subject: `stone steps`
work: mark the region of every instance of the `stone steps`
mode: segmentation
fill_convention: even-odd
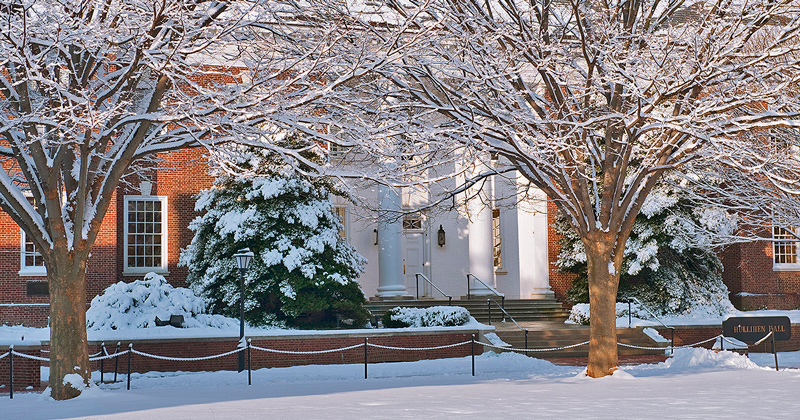
[[[569,313],[557,300],[542,300],[506,299],[504,305],[506,312],[518,322],[537,321],[551,321],[562,322],[567,319]],[[498,307],[501,303],[499,299],[494,299],[490,309],[486,298],[474,298],[470,300],[462,299],[456,299],[452,300],[452,306],[460,306],[466,308],[474,318],[480,322],[486,323],[490,322],[490,314],[492,322],[500,321],[505,317]],[[434,306],[448,306],[448,300],[392,300],[390,301],[371,301],[366,306],[374,315],[380,317],[387,311],[397,306],[406,307],[417,307],[422,308]]]

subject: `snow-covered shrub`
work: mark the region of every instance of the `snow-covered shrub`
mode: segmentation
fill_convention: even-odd
[[[150,272],[141,280],[137,280],[130,283],[119,282],[110,286],[101,294],[92,299],[91,305],[86,314],[88,330],[111,330],[154,327],[156,317],[162,320],[169,320],[171,315],[183,315],[185,328],[202,327],[234,328],[238,326],[238,321],[219,315],[205,314],[205,301],[186,288],[176,288],[167,283],[163,276]]]
[[[733,307],[728,297],[728,291],[721,277],[722,265],[712,245],[715,241],[713,237],[729,235],[736,229],[736,218],[719,208],[699,207],[685,199],[678,188],[671,186],[660,186],[652,191],[648,196],[627,241],[620,278],[619,297],[636,297],[657,315],[695,313],[699,312],[718,315],[729,312]],[[558,264],[562,271],[574,273],[577,277],[569,291],[569,299],[574,303],[588,303],[588,278],[586,258],[581,240],[562,216],[557,215],[555,228],[562,238]]]
[[[256,254],[245,278],[245,319],[255,325],[266,325],[281,322],[298,327],[334,327],[337,319],[354,320],[350,324],[358,328],[365,325],[368,313],[364,306],[366,300],[357,280],[366,261],[339,233],[342,226],[330,202],[331,187],[324,182],[265,169],[255,177],[245,179],[226,177],[219,178],[213,188],[199,194],[195,209],[206,213],[189,224],[195,235],[190,245],[181,253],[180,264],[189,268],[188,281],[194,291],[205,298],[211,312],[238,317],[239,287],[239,273],[232,255],[242,248],[248,247]],[[254,152],[254,159],[260,157]]]
[[[388,311],[383,315],[382,320],[384,327],[391,328],[418,327],[449,326],[458,326],[463,325],[469,322],[470,316],[469,311],[462,307],[446,306],[435,306],[426,308],[396,307]]]

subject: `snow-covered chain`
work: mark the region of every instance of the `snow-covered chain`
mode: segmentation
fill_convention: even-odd
[[[275,353],[292,354],[305,355],[316,354],[331,353],[340,351],[344,351],[357,348],[364,346],[363,342],[358,344],[341,348],[332,349],[316,351],[298,351],[280,350],[264,348],[256,346],[251,346],[252,349]]]
[[[390,346],[368,343],[368,346],[373,347],[385,349],[395,350],[418,351],[422,351],[435,350],[455,347],[460,346],[471,343],[473,340],[467,341],[446,345],[431,347],[411,348],[407,348]]]
[[[26,354],[17,352],[13,350],[10,351],[13,355],[29,359],[41,361],[50,362],[50,359]]]
[[[589,341],[579,343],[565,346],[550,348],[523,349],[516,348],[498,346],[481,342],[476,342],[476,343],[484,346],[501,350],[511,351],[518,352],[539,352],[554,351],[568,349],[585,345],[589,343]]]
[[[212,359],[226,356],[237,353],[246,349],[247,348],[241,347],[243,348],[238,348],[225,353],[214,355],[198,357],[171,357],[152,354],[138,351],[132,348],[128,350],[135,354],[143,356],[162,360],[177,361],[199,361]]]
[[[1,355],[0,354],[0,359],[4,358],[10,355],[10,352],[6,352],[5,354]]]
[[[108,354],[107,351],[105,356],[95,357],[97,356],[91,356],[89,360],[92,361],[104,360],[109,359],[126,354],[131,350],[126,350],[124,351],[119,352],[112,354]]]

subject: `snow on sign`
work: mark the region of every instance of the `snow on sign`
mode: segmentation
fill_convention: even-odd
[[[790,319],[786,316],[771,316],[769,317],[731,317],[723,321],[723,336],[732,337],[742,341],[756,341],[760,340],[773,331],[775,340],[788,340],[791,336],[791,326]]]

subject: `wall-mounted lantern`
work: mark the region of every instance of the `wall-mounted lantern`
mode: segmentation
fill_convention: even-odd
[[[446,242],[446,235],[442,225],[440,223],[440,226],[437,232],[437,242],[440,247],[444,246]]]

